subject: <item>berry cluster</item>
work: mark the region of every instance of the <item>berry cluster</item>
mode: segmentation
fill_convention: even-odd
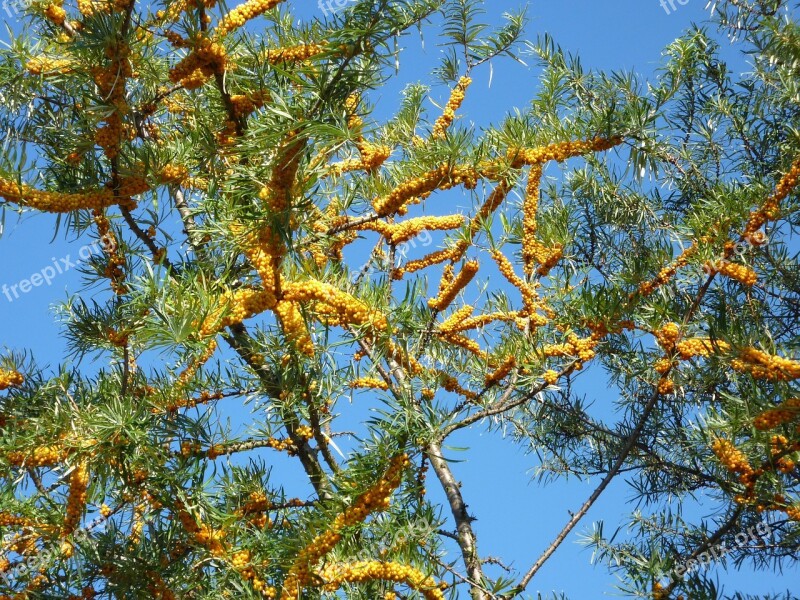
[[[58,75],[65,75],[73,72],[75,65],[73,59],[56,58],[52,58],[42,55],[31,58],[26,64],[25,68],[30,74],[35,75],[49,76]]]
[[[309,254],[319,268],[323,269],[329,261],[339,261],[343,260],[342,249],[357,238],[356,228],[342,232],[335,236],[322,235],[309,246]],[[345,225],[349,220],[348,216],[339,214],[340,207],[338,202],[330,202],[324,213],[319,214],[319,218],[313,219],[312,230],[317,233],[324,234],[330,229]],[[376,258],[382,251],[379,247],[373,251]]]
[[[797,505],[790,506],[783,508],[783,512],[785,512],[790,519],[794,521],[800,522],[800,504],[795,504]]]
[[[774,429],[784,424],[800,418],[800,398],[791,398],[774,408],[765,411],[755,417],[753,424],[756,429],[763,431]]]
[[[538,228],[537,217],[540,194],[540,184],[543,173],[543,165],[535,164],[530,167],[523,205],[523,226],[522,253],[526,274],[531,275],[534,271],[538,256],[542,258],[548,258],[540,256],[541,252],[540,244],[536,241],[536,235]]]
[[[130,335],[127,331],[123,330],[118,331],[110,327],[106,331],[106,339],[110,342],[112,346],[116,346],[118,348],[123,348],[128,345],[128,341],[130,340]]]
[[[258,16],[280,4],[284,0],[248,0],[230,11],[218,24],[215,31],[217,35],[221,37],[241,27],[249,20]]]
[[[568,335],[565,343],[545,346],[542,351],[545,356],[550,357],[576,357],[581,361],[575,364],[575,369],[580,370],[582,367],[582,363],[591,360],[595,355],[595,348],[600,340],[593,336],[586,338],[579,338],[573,332]]]
[[[672,353],[675,349],[676,344],[680,336],[680,325],[674,322],[668,322],[660,329],[653,332],[654,337],[660,346],[668,353]]]
[[[323,533],[316,536],[311,543],[299,552],[284,582],[280,600],[299,600],[304,588],[310,585],[315,575],[312,571],[322,558],[332,550],[342,537],[341,530],[362,522],[373,512],[386,510],[389,506],[391,494],[401,484],[404,469],[410,464],[409,456],[402,454],[393,457],[385,474],[375,485],[358,497],[353,504],[337,516],[329,529]]]
[[[250,493],[250,494],[237,513],[237,514],[241,516],[255,513],[264,512],[272,508],[272,504],[265,493],[260,490]]]
[[[615,136],[611,138],[596,137],[589,140],[581,140],[555,143],[547,146],[532,148],[510,148],[507,152],[507,156],[513,167],[520,168],[526,165],[532,165],[543,164],[551,161],[562,162],[570,158],[593,152],[605,151],[623,142],[623,137]]]
[[[452,123],[455,117],[455,113],[461,105],[465,97],[465,91],[472,82],[471,78],[465,76],[460,78],[457,84],[454,88],[441,116],[436,121],[433,128],[432,135],[432,139],[439,139],[444,138],[448,129]]]
[[[205,319],[200,329],[200,337],[206,337],[212,335],[230,325],[239,323],[246,319],[259,314],[274,307],[276,303],[274,294],[268,290],[260,290],[249,288],[244,288],[233,291],[229,290],[223,293],[220,299],[220,309]]]
[[[461,215],[450,215],[448,216],[427,216],[409,219],[399,223],[390,225],[386,236],[389,243],[393,245],[398,245],[410,239],[425,230],[436,231],[449,230],[457,228],[463,225],[465,218]]]
[[[224,530],[217,530],[206,524],[198,525],[196,520],[180,503],[177,509],[177,515],[184,529],[197,544],[204,547],[214,556],[220,557],[225,555],[227,549],[224,540],[226,536]]]
[[[230,100],[233,110],[234,115],[238,118],[244,118],[263,106],[269,100],[269,96],[268,92],[256,92],[251,94],[238,94],[230,96]]]
[[[221,156],[223,155],[223,149],[236,143],[238,137],[236,121],[228,119],[224,121],[222,127],[215,136],[217,143],[220,147],[219,151]]]
[[[518,316],[530,316],[534,315],[536,310],[538,297],[534,289],[531,285],[520,278],[514,271],[513,266],[507,257],[497,249],[492,249],[490,253],[499,270],[506,280],[518,289],[521,293],[525,310]]]
[[[190,42],[185,38],[176,32],[171,30],[165,30],[162,34],[165,39],[175,48],[182,48],[190,46]]]
[[[81,209],[101,209],[116,204],[122,204],[130,201],[129,197],[147,191],[149,188],[142,178],[123,179],[120,184],[117,195],[109,185],[106,189],[72,193],[67,193],[40,191],[23,184],[22,185],[10,180],[0,178],[0,196],[10,202],[27,206],[44,212],[59,213],[66,213]]]
[[[181,442],[180,449],[180,455],[185,458],[189,457],[203,454],[202,446],[199,442],[185,441]]]
[[[675,386],[674,381],[667,377],[661,377],[658,382],[657,387],[657,392],[662,395],[668,395],[673,393]]]
[[[147,507],[144,502],[138,502],[133,507],[130,525],[130,530],[128,538],[130,543],[133,545],[138,545],[141,540],[141,535],[144,525],[144,518]]]
[[[16,371],[4,370],[0,369],[0,391],[13,387],[19,386],[25,381],[22,375]]]
[[[480,208],[476,215],[472,218],[468,227],[467,235],[460,239],[457,243],[451,250],[451,260],[456,261],[463,258],[477,234],[483,227],[491,215],[497,210],[513,187],[509,179],[503,178],[495,187],[492,192]]]
[[[276,213],[285,212],[289,207],[291,196],[291,190],[295,180],[305,146],[305,142],[297,138],[295,132],[290,132],[278,150],[277,157],[269,183],[259,192],[259,198]]]
[[[757,379],[762,379],[772,381],[790,381],[800,378],[800,362],[782,357],[766,353],[755,348],[747,348],[740,351],[738,357],[731,362],[731,366],[734,370],[744,373],[748,373]]]
[[[158,176],[159,182],[167,184],[181,184],[188,178],[189,174],[188,170],[185,166],[177,164],[168,164],[162,168]]]
[[[66,19],[66,12],[61,4],[53,2],[47,6],[44,12],[44,17],[59,26],[63,25]]]
[[[198,405],[208,403],[214,400],[218,400],[224,398],[224,394],[221,392],[214,392],[202,391],[197,398],[181,398],[167,405],[166,410],[168,412],[176,412],[182,408],[193,408]]]
[[[192,455],[203,456],[213,460],[220,456],[227,455],[259,447],[264,447],[273,449],[279,451],[284,451],[291,456],[297,455],[297,446],[293,439],[287,438],[282,438],[269,437],[257,442],[248,442],[240,444],[230,444],[226,446],[222,444],[214,444],[204,451],[200,447],[199,443],[188,443],[188,452],[184,454],[183,445],[180,453],[184,456],[188,456]],[[301,425],[295,431],[295,436],[302,441],[307,441],[313,437],[313,432],[309,426]]]
[[[255,231],[245,232],[243,226],[234,223],[231,227],[232,233],[240,238],[240,243],[247,258],[256,270],[260,277],[265,290],[277,296],[280,277],[280,265],[286,250],[285,244],[271,228],[263,227]]]
[[[0,527],[25,527],[29,526],[33,523],[32,520],[26,517],[15,515],[5,512],[0,512]]]
[[[442,388],[449,392],[458,394],[469,400],[473,400],[477,398],[477,394],[462,387],[456,378],[450,375],[445,372],[441,371],[439,375],[441,379],[441,384]]]
[[[77,5],[78,9],[84,16],[89,17],[93,15],[97,12],[103,13],[120,12],[127,10],[134,0],[77,0]]]
[[[313,438],[313,430],[310,426],[306,425],[301,425],[295,428],[294,435],[303,440],[309,440]]]
[[[194,9],[202,7],[212,9],[216,4],[216,0],[176,0],[166,4],[166,10],[160,10],[156,12],[156,16],[160,21],[173,22],[178,20],[183,12],[188,12]]]
[[[112,108],[112,112],[105,119],[105,125],[98,127],[95,137],[96,143],[103,149],[104,153],[110,160],[119,155],[122,136],[133,137],[133,130],[129,127],[125,128],[122,117],[130,111],[126,101],[126,82],[133,74],[129,59],[130,49],[125,43],[113,43],[106,48],[106,55],[109,61],[106,66],[93,69],[94,81],[103,100]]]
[[[445,600],[442,590],[447,584],[438,585],[432,577],[427,577],[416,568],[396,562],[370,561],[361,561],[347,564],[333,563],[325,566],[318,574],[325,583],[320,588],[327,592],[334,592],[340,588],[343,583],[360,583],[379,580],[402,583],[415,590],[420,591],[425,600]],[[392,591],[391,597],[397,597]]]
[[[659,374],[663,375],[670,371],[674,367],[676,363],[671,359],[666,357],[662,357],[655,362],[654,367],[654,371]]]
[[[103,244],[103,250],[107,257],[107,263],[103,275],[111,280],[111,289],[118,295],[123,295],[127,293],[128,289],[124,284],[125,276],[124,268],[126,265],[125,257],[119,252],[119,244],[107,218],[102,211],[93,210],[93,219],[97,227],[99,236]]]
[[[455,333],[469,328],[470,327],[462,328],[461,326],[464,321],[472,316],[475,307],[465,305],[455,311],[445,320],[438,326],[438,330],[443,333]]]
[[[15,533],[11,539],[7,541],[4,550],[16,553],[22,556],[30,556],[38,554],[39,550],[36,544],[36,537],[35,535]]]
[[[374,144],[363,139],[363,137],[359,137],[355,142],[360,154],[360,158],[347,160],[330,165],[329,172],[335,176],[339,176],[346,172],[359,170],[363,170],[369,173],[373,173],[384,163],[391,153],[391,149],[389,146]]]
[[[712,450],[726,469],[732,473],[738,475],[738,480],[745,488],[744,493],[734,496],[734,501],[739,504],[744,504],[749,503],[753,500],[755,486],[758,479],[764,472],[763,469],[753,469],[744,453],[734,446],[733,443],[725,439],[717,438],[712,444]]]
[[[662,584],[656,580],[652,585],[652,600],[669,600],[669,594],[667,590],[663,588]]]
[[[730,441],[722,438],[716,438],[712,444],[711,449],[726,469],[732,473],[739,475],[739,481],[746,486],[747,491],[745,498],[750,497],[757,478],[760,472],[753,469],[746,455],[741,451]]]
[[[478,173],[473,169],[465,167],[454,167],[450,165],[445,164],[420,176],[411,179],[402,183],[386,196],[375,198],[372,204],[379,216],[387,216],[405,212],[405,205],[417,197],[426,197],[436,189],[445,190],[462,184],[468,189],[474,189],[477,184]]]
[[[31,598],[31,594],[48,583],[48,578],[43,574],[44,568],[39,566],[39,573],[31,577],[24,589],[14,594],[13,596],[4,594],[0,595],[0,600],[27,600]],[[0,573],[3,573],[11,567],[11,563],[5,558],[0,558]],[[16,565],[20,563],[13,563]]]
[[[377,232],[386,238],[390,239],[394,224],[387,221],[375,220],[360,224],[355,228],[358,230],[368,230]]]
[[[181,84],[186,89],[196,89],[200,87],[212,76],[216,73],[220,74],[224,73],[226,65],[226,53],[222,44],[213,41],[205,37],[201,37],[197,40],[195,49],[175,65],[169,72],[170,81]]]
[[[754,270],[747,266],[727,261],[721,261],[714,266],[707,262],[704,269],[708,272],[715,272],[728,277],[737,281],[748,287],[753,286],[757,281],[758,277]]]
[[[89,472],[85,464],[81,463],[71,472],[69,479],[69,490],[65,516],[61,531],[62,538],[70,535],[76,530],[79,524],[86,506],[87,496],[87,491],[89,480]]]
[[[388,339],[386,346],[386,356],[399,364],[412,376],[419,376],[424,370],[421,364],[403,347]]]
[[[473,354],[490,365],[491,363],[488,354],[482,350],[478,342],[465,336],[453,333],[440,334],[440,338],[451,345],[459,347]]]
[[[452,302],[460,291],[463,290],[474,277],[479,269],[479,263],[473,260],[465,263],[461,271],[449,281],[443,276],[438,295],[434,298],[428,299],[428,305],[431,309],[439,311],[446,309]]]
[[[507,376],[516,364],[516,357],[512,354],[505,358],[495,371],[486,375],[484,383],[487,387],[498,383]]]
[[[217,341],[212,339],[208,343],[203,352],[183,371],[178,375],[176,382],[175,391],[179,393],[183,390],[184,386],[192,380],[200,367],[206,363],[217,349]],[[174,404],[174,400],[171,404]]]
[[[534,239],[527,242],[526,246],[529,253],[530,259],[529,263],[531,271],[535,263],[539,265],[535,272],[541,277],[544,277],[556,266],[563,256],[563,247],[560,243],[549,247]]]
[[[361,377],[350,382],[350,388],[358,388],[379,389],[385,391],[389,389],[389,385],[384,380],[370,377]]]
[[[391,153],[391,148],[385,145],[375,144],[362,139],[356,142],[357,148],[361,155],[361,163],[360,168],[370,173],[374,172],[387,160]]]
[[[775,463],[775,468],[776,472],[783,474],[789,474],[793,472],[797,466],[794,460],[788,457],[782,457],[777,459]]]
[[[324,52],[326,47],[315,43],[310,44],[303,44],[291,46],[268,49],[265,53],[265,60],[271,64],[284,63],[297,63],[305,61]]]
[[[356,133],[354,141],[360,155],[360,159],[347,160],[329,166],[330,173],[334,175],[340,175],[346,172],[357,170],[364,170],[370,173],[374,172],[384,163],[391,153],[391,147],[372,143],[364,139],[362,130],[363,122],[356,112],[360,98],[354,94],[346,98],[344,104],[345,111],[348,116],[348,128]]]
[[[725,352],[730,350],[730,345],[722,340],[712,340],[709,338],[692,338],[676,343],[675,349],[683,360],[688,360],[697,356],[708,357],[717,352]]]
[[[773,193],[765,201],[759,210],[752,212],[744,231],[745,237],[756,235],[767,221],[774,220],[778,216],[780,209],[780,204],[794,189],[800,180],[800,157],[793,162],[790,169],[781,179],[778,183]]]
[[[363,302],[330,284],[313,279],[308,279],[304,281],[288,283],[283,288],[283,299],[298,302],[317,302],[316,309],[326,317],[326,322],[333,325],[345,324],[350,325],[370,325],[375,329],[382,330],[387,327],[386,318],[369,307]]]
[[[220,444],[213,444],[206,450],[205,454],[210,460],[214,460],[220,456],[226,455],[226,449],[224,445]]]
[[[251,563],[251,554],[249,550],[241,550],[233,554],[231,558],[231,564],[236,571],[246,580],[251,582],[254,590],[261,593],[264,598],[273,598],[278,593],[274,588],[268,587],[264,581],[258,577],[254,568]]]
[[[661,269],[654,279],[650,281],[641,283],[637,289],[638,294],[644,297],[648,296],[654,292],[654,291],[668,282],[673,278],[679,269],[687,265],[691,256],[697,252],[697,245],[692,245],[686,249],[677,257],[673,263]]]
[[[49,445],[35,448],[32,453],[17,451],[8,452],[7,458],[10,465],[17,466],[42,467],[49,467],[54,466],[62,462],[66,459],[68,452],[60,446],[56,445]]]
[[[307,356],[314,356],[314,346],[300,308],[300,303],[293,301],[284,299],[277,302],[273,309],[277,317],[280,322],[285,336],[294,346],[299,352]]]
[[[209,184],[208,179],[200,177],[188,177],[184,182],[185,187],[192,189],[204,191],[208,191]]]
[[[426,268],[435,264],[439,264],[445,261],[454,259],[456,255],[456,249],[450,248],[436,251],[421,258],[410,261],[401,267],[398,267],[392,270],[391,276],[393,280],[398,280],[402,279],[404,275]]]
[[[543,373],[542,377],[544,381],[548,385],[554,385],[557,381],[559,377],[559,373],[553,370],[548,370]]]
[[[177,595],[168,587],[167,583],[157,572],[150,570],[147,574],[150,581],[147,586],[147,590],[152,598],[155,600],[177,600]]]
[[[127,208],[133,208],[133,204],[131,197],[148,191],[150,188],[143,176],[130,176],[126,177],[120,177],[115,193],[114,186],[110,181],[106,187],[114,193],[115,200],[114,204],[126,205]]]
[[[348,128],[353,129],[359,129],[363,124],[363,122],[356,112],[361,99],[358,94],[351,94],[344,100],[343,107],[345,112],[348,116]]]
[[[249,524],[259,529],[264,529],[272,524],[272,520],[267,516],[266,512],[272,509],[296,507],[300,507],[306,505],[303,501],[297,498],[288,501],[280,505],[276,505],[270,502],[265,493],[261,491],[251,492],[248,500],[243,504],[242,508],[236,511],[237,516],[241,518],[245,518]]]
[[[95,8],[95,0],[77,0],[77,6],[82,15],[86,16],[90,16],[94,14]]]

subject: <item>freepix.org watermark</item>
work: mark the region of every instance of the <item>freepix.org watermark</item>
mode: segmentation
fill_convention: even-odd
[[[7,589],[12,589],[18,584],[20,579],[27,576],[32,577],[40,573],[43,567],[54,562],[63,556],[63,545],[57,544],[52,546],[42,548],[37,552],[24,556],[5,570],[0,572],[0,584],[4,584]],[[65,540],[71,547],[91,543],[90,531],[94,525],[76,531],[70,540]],[[3,546],[6,547],[18,539],[15,534],[6,534],[2,539]]]
[[[766,236],[763,231],[758,231],[745,237],[734,244],[730,253],[731,257],[741,259],[751,248],[765,245],[768,241]],[[702,267],[705,274],[710,275],[722,269],[727,265],[734,262],[729,259],[721,258],[714,261],[708,261]]]
[[[31,3],[30,0],[1,0],[0,6],[4,12],[8,15],[9,18],[19,17],[24,12],[28,9]]]
[[[338,12],[344,8],[348,4],[356,2],[358,0],[318,0],[318,6],[319,8],[325,16],[329,16]]]
[[[660,5],[665,11],[668,16],[677,10],[678,10],[678,6],[686,6],[689,2],[689,0],[660,0]]]
[[[78,251],[78,258],[74,261],[71,254],[58,258],[52,257],[52,264],[46,266],[39,271],[32,274],[29,278],[23,279],[13,284],[3,283],[0,287],[0,292],[8,302],[12,302],[36,288],[44,285],[49,286],[59,276],[76,268],[96,254],[112,252],[116,249],[114,239],[109,236],[104,236],[91,244],[81,247]]]
[[[686,576],[719,560],[731,551],[744,547],[752,543],[760,543],[766,538],[772,537],[772,529],[768,523],[762,521],[755,526],[736,534],[732,543],[721,542],[712,546],[707,550],[696,557],[676,566],[672,572],[672,578],[676,580],[682,579]]]

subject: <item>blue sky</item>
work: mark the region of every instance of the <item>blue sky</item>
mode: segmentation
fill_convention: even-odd
[[[452,446],[470,446],[471,452],[451,451],[455,473],[463,482],[463,490],[471,512],[479,517],[475,525],[482,555],[499,557],[524,572],[568,519],[568,510],[575,510],[593,490],[597,481],[557,483],[541,487],[530,482],[535,459],[494,434],[482,434],[481,426],[460,433],[450,441]],[[706,19],[705,0],[689,0],[684,7],[675,1],[675,10],[666,11],[658,0],[563,0],[559,2],[532,2],[529,7],[528,39],[548,32],[560,46],[581,56],[585,68],[633,70],[647,77],[660,65],[662,49],[693,24]],[[64,348],[52,307],[80,289],[80,279],[74,267],[54,277],[51,284],[34,287],[17,298],[0,287],[0,349],[27,350],[43,365],[57,366],[64,357]],[[604,519],[612,530],[631,508],[623,505],[632,495],[620,480],[611,487],[531,585],[529,594],[563,592],[573,599],[597,598],[612,591],[613,580],[602,567],[590,567],[590,554],[575,543],[579,533],[588,529],[593,521]],[[20,218],[10,212],[6,214],[0,245],[0,285],[12,286],[58,263],[63,269],[76,261],[88,240],[65,240],[61,233],[53,240],[53,216],[28,214]],[[485,67],[473,75],[474,82],[461,113],[481,124],[500,120],[505,113],[528,102],[537,90],[537,70],[506,59],[496,62],[492,72]],[[440,50],[435,45],[435,31],[426,30],[424,51],[416,34],[405,38],[399,79],[374,97],[379,113],[390,114],[405,82],[425,81],[429,68],[436,65]],[[757,578],[747,575],[732,576],[721,573],[721,580],[733,582],[751,592],[779,591],[779,578]],[[610,407],[617,395],[605,389],[602,379],[589,374],[581,387],[596,404]],[[519,2],[486,2],[489,13],[518,9]],[[725,47],[737,69],[746,69],[745,62],[734,56],[735,48]],[[18,32],[20,24],[0,9],[0,15]],[[301,14],[315,15],[314,3],[307,4]],[[246,421],[246,413],[230,415],[234,421]],[[436,499],[435,484],[431,480],[430,493]],[[447,99],[444,89],[434,98]]]

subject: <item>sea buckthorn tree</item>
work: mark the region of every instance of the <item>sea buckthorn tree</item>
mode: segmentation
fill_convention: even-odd
[[[25,33],[0,51],[1,125],[10,134],[0,164],[0,206],[5,214],[48,213],[72,242],[98,239],[103,250],[81,267],[86,287],[62,306],[63,327],[73,355],[68,368],[44,369],[20,347],[0,356],[0,598],[354,598],[524,598],[539,571],[614,480],[627,481],[639,501],[612,536],[599,527],[585,537],[629,597],[722,598],[709,574],[690,565],[724,542],[726,565],[769,570],[792,567],[800,547],[800,404],[798,232],[800,29],[788,2],[719,1],[708,29],[693,29],[665,49],[663,67],[650,83],[634,75],[589,72],[548,38],[522,44],[524,16],[511,14],[496,28],[483,26],[479,3],[469,0],[363,0],[314,14],[295,0],[248,0],[232,8],[214,0],[178,0],[160,5],[129,0],[34,1],[29,5]],[[536,540],[542,554],[509,574],[483,553],[449,440],[469,427],[530,452],[543,483],[568,476],[593,480],[595,491],[575,504],[558,538]],[[474,77],[501,57],[525,55],[541,67],[540,84],[527,108],[497,107],[492,126],[478,127],[460,114]],[[397,39],[418,29],[444,45],[444,58],[427,83],[407,86],[396,114],[384,115],[375,98],[405,67]],[[717,41],[728,34],[753,62],[748,74],[734,77],[719,55]],[[584,378],[602,378],[610,390],[591,402],[579,389]],[[761,538],[739,545],[737,535],[755,528]],[[411,246],[424,235],[432,247]]]

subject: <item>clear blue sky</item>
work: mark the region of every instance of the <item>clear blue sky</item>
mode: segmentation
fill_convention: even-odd
[[[597,482],[556,483],[544,488],[529,482],[536,461],[496,435],[481,434],[481,426],[452,438],[452,445],[472,447],[470,453],[451,452],[453,458],[466,461],[453,466],[471,510],[480,519],[475,523],[482,555],[500,557],[522,571],[526,570],[569,517],[567,510],[577,509]],[[528,39],[547,32],[563,47],[580,55],[586,68],[632,70],[649,77],[660,63],[662,49],[686,29],[707,17],[704,0],[692,0],[668,14],[657,0],[564,0],[557,2],[530,2]],[[56,367],[63,358],[64,345],[51,306],[81,289],[77,272],[73,269],[11,301],[0,291],[0,349],[29,350],[40,364]],[[621,480],[615,483],[530,586],[530,595],[564,592],[572,599],[583,600],[611,593],[614,580],[600,567],[590,567],[590,554],[575,543],[578,533],[589,528],[593,520],[607,520],[607,529],[612,531],[632,507],[623,505],[631,496]],[[75,261],[86,241],[58,238],[51,243],[54,220],[51,216],[29,214],[20,219],[8,212],[0,242],[0,284],[13,285],[65,257]],[[495,64],[490,88],[488,67],[477,72],[462,112],[480,124],[498,120],[515,106],[523,107],[537,90],[537,70],[503,59]],[[414,34],[403,41],[409,50],[401,56],[399,80],[375,97],[380,112],[390,113],[397,102],[397,92],[404,82],[426,80],[428,67],[434,66],[439,56],[434,31],[426,30],[424,52]],[[589,375],[582,388],[597,405],[610,406],[616,397],[614,391],[606,391],[602,380]],[[780,579],[721,575],[721,581],[744,582],[746,591],[764,593]],[[488,11],[494,13],[516,9],[520,3],[504,1],[485,2]],[[314,3],[289,2],[306,5],[300,14],[315,15]],[[20,24],[0,9],[0,15],[17,31]],[[246,414],[235,414],[234,421],[246,420]],[[745,68],[741,58],[731,62]],[[430,494],[435,494],[436,485],[431,481]]]

